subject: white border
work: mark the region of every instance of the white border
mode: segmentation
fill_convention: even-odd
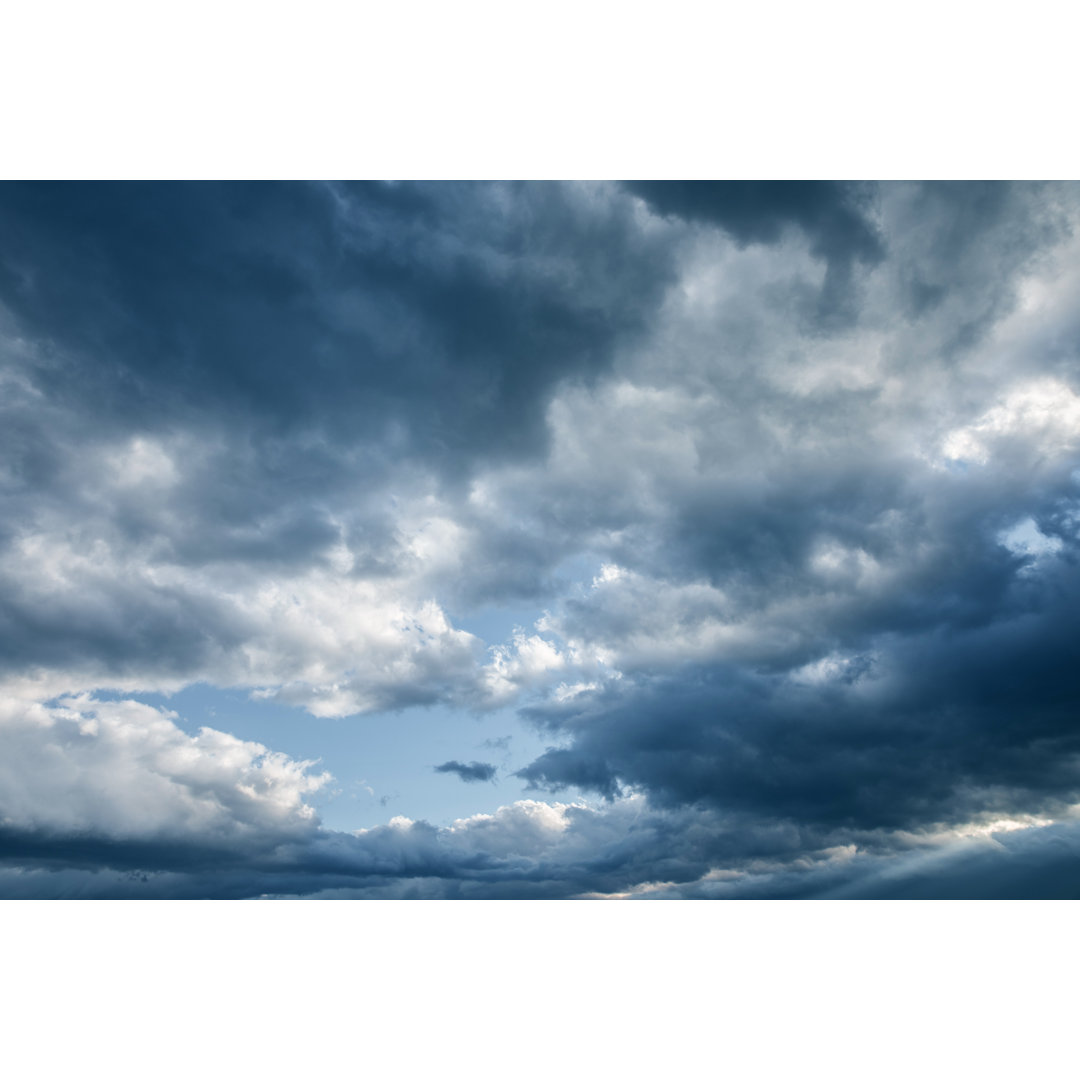
[[[302,4],[196,0],[185,4],[19,0],[6,6],[0,49],[0,100],[5,101],[0,176],[10,178],[606,177],[1076,177],[1080,158],[1075,139],[1075,8],[1039,0],[1024,5],[917,0],[901,5],[843,2],[730,4],[551,1],[545,4],[399,2],[394,5],[317,0]]]
[[[824,1076],[832,1078],[999,1077],[1059,1075],[1073,1059],[1074,998],[1066,981],[1080,959],[1073,904],[904,902],[548,904],[543,902],[249,904],[108,902],[57,905],[11,902],[0,907],[7,942],[2,997],[9,1075],[38,1078],[100,1071],[114,1077],[459,1076],[480,1080],[508,1077]]]

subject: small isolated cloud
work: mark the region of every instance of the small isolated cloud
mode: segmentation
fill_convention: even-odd
[[[497,771],[495,765],[476,761],[465,763],[454,760],[450,760],[433,768],[436,772],[456,774],[463,781],[467,783],[473,783],[493,781]]]

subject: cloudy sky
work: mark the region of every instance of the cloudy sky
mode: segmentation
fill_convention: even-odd
[[[1080,188],[1053,184],[0,184],[0,897],[1065,897],[1080,894],[1080,745],[1075,618],[1080,592]]]

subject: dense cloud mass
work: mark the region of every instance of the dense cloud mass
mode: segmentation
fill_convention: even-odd
[[[1074,620],[1080,586],[1080,188],[1065,184],[604,183],[600,184],[6,184],[0,196],[0,896],[193,896],[546,897],[1077,896],[1080,759]],[[174,710],[140,700],[199,684],[343,724],[395,726],[406,710],[438,708],[465,720],[507,711],[548,749],[508,768],[475,759],[475,736],[425,758],[428,782],[490,795],[489,810],[432,824],[412,813],[346,832],[323,824],[312,800],[334,790],[334,767],[229,733],[229,716],[195,730]],[[514,612],[512,631],[482,629],[490,612]],[[500,806],[498,792],[512,780],[528,790]]]

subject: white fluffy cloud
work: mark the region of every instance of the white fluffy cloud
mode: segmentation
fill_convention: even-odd
[[[94,537],[28,531],[10,550],[2,566],[12,596],[41,622],[54,623],[61,642],[65,634],[95,638],[57,672],[40,663],[41,682],[54,693],[108,686],[129,690],[174,690],[198,678],[224,686],[245,686],[308,708],[314,715],[344,715],[452,695],[470,680],[481,645],[473,636],[452,626],[436,600],[423,596],[407,577],[370,580],[350,574],[346,552],[337,567],[242,569],[232,566],[181,566],[147,550]]]
[[[318,821],[314,811],[304,798],[329,782],[329,774],[315,771],[311,761],[297,761],[265,747],[207,727],[190,736],[176,724],[177,714],[129,700],[105,701],[83,694],[48,705],[6,699],[0,707],[0,824],[3,828],[118,840],[188,840],[204,845],[236,846],[308,836]]]

